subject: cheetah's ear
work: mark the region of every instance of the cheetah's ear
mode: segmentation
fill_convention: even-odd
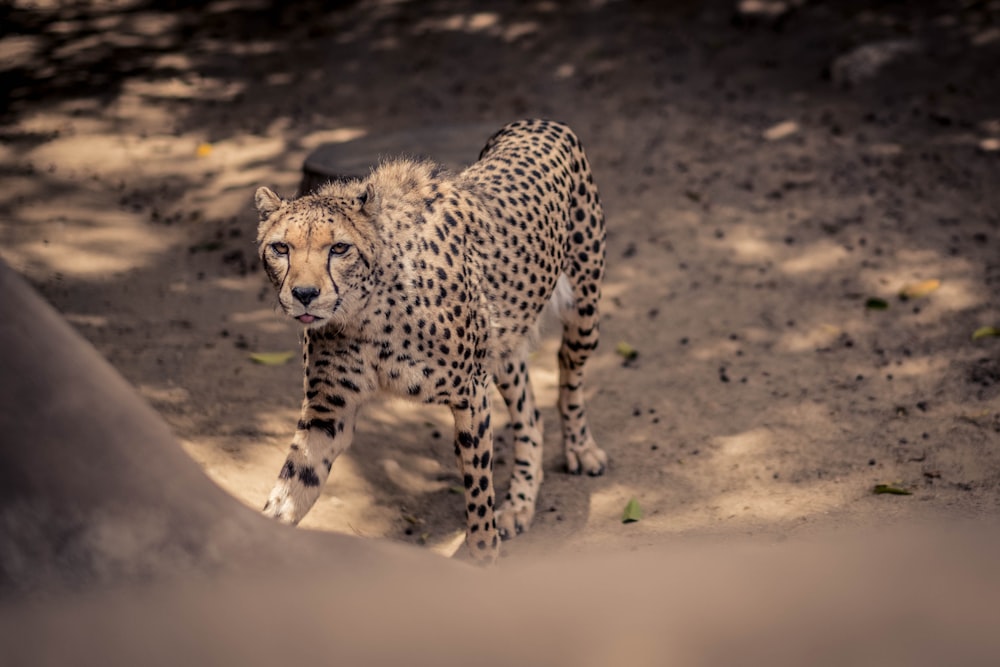
[[[368,182],[364,190],[356,199],[356,210],[363,212],[371,217],[375,215],[379,208],[380,203],[377,191],[372,183]]]
[[[259,187],[255,194],[255,202],[261,221],[265,220],[282,206],[284,202],[272,191],[266,187]]]

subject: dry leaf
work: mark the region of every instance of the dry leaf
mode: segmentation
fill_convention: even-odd
[[[899,296],[904,299],[917,298],[925,296],[938,289],[941,285],[941,281],[937,279],[931,279],[905,286],[899,293]]]
[[[295,357],[295,352],[289,351],[283,352],[270,352],[252,353],[248,356],[253,362],[264,365],[281,365],[286,363]]]
[[[973,332],[972,337],[973,340],[988,337],[1000,337],[1000,329],[990,326],[985,326],[977,329]]]
[[[627,361],[634,360],[638,355],[638,351],[628,343],[624,342],[619,342],[616,346],[616,353],[623,357]]]
[[[908,495],[912,495],[912,492],[902,487],[890,484],[876,484],[873,489],[874,494]]]

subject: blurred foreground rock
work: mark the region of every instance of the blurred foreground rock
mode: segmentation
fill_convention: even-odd
[[[180,449],[161,420],[97,354],[5,265],[0,266],[0,427],[5,436],[0,452],[0,643],[3,665],[205,665],[338,664],[361,665],[697,665],[990,664],[1000,653],[995,602],[1000,596],[997,525],[976,524],[848,534],[781,545],[735,540],[691,540],[634,554],[606,554],[518,563],[483,572],[388,542],[292,529],[265,519],[219,490]]]

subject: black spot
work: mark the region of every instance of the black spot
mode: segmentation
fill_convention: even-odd
[[[360,392],[360,388],[356,384],[350,380],[346,378],[339,378],[338,383],[344,388],[354,392]]]
[[[465,474],[463,479],[465,488],[468,489],[472,488],[474,481],[474,477],[470,474]],[[287,465],[291,465],[290,463]]]
[[[292,478],[295,474],[295,468],[294,464],[290,461],[286,461],[285,464],[279,474],[279,479],[288,479]],[[471,480],[471,476],[467,476],[470,480]]]
[[[305,467],[299,470],[298,474],[298,478],[303,485],[307,487],[317,487],[320,485],[320,481],[313,467],[309,466],[310,467]]]
[[[331,438],[335,437],[337,431],[336,424],[333,420],[319,419],[311,419],[305,426],[306,430],[318,429],[323,431]]]

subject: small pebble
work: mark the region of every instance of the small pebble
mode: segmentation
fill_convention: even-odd
[[[783,139],[798,133],[799,129],[798,123],[790,120],[776,124],[762,132],[762,137],[768,141],[775,141]]]

